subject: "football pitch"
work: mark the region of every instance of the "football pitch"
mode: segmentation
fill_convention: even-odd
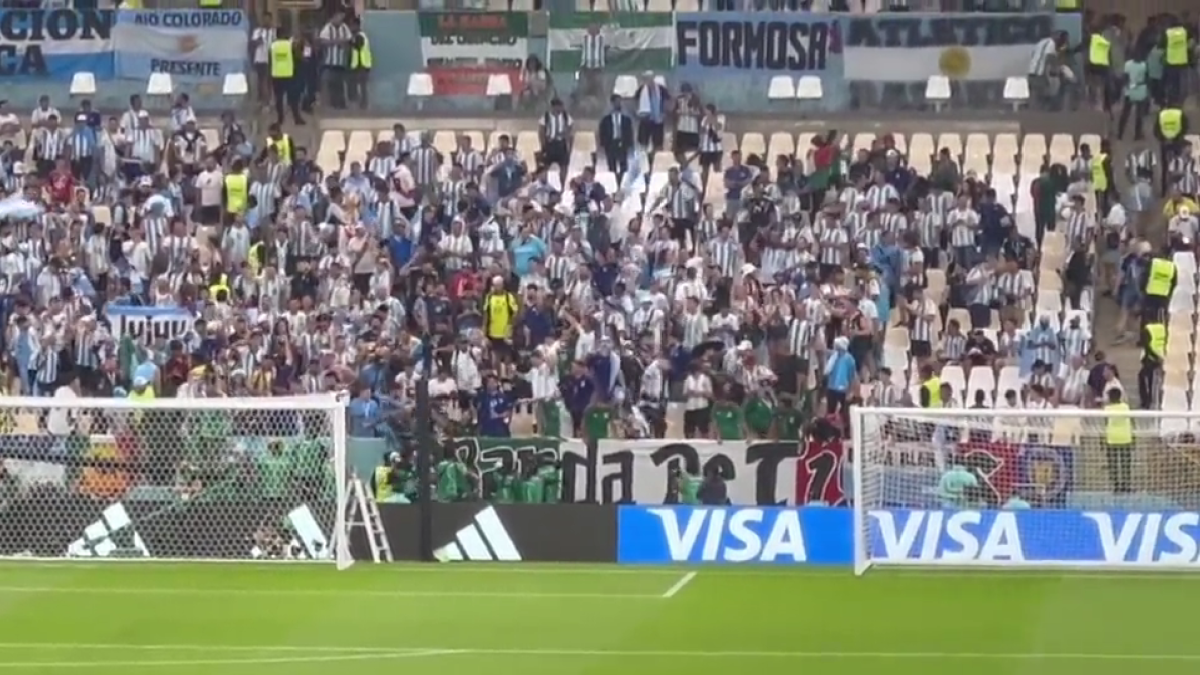
[[[726,675],[749,672],[922,675],[1125,675],[1140,671],[1163,675],[1200,673],[1200,649],[1192,622],[1200,576],[873,570],[860,579],[843,570],[526,565],[360,565],[339,573],[331,565],[0,562],[0,672],[7,673],[84,672],[111,675],[133,672],[322,675],[338,670],[394,669],[407,675],[504,674]]]

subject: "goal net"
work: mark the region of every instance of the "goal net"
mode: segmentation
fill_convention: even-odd
[[[210,398],[153,400],[64,398],[0,398],[0,557],[102,560],[272,560],[350,562],[344,533],[346,477],[345,404],[332,395],[273,398]]]
[[[856,574],[861,574],[874,565],[951,565],[1200,569],[1200,434],[1200,417],[1188,412],[1136,411],[1112,415],[1103,410],[1053,409],[947,409],[855,408],[851,413]]]

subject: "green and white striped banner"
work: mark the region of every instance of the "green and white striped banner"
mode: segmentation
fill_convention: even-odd
[[[616,73],[636,73],[648,70],[659,72],[670,70],[674,64],[674,15],[670,13],[623,12],[611,13],[551,13],[548,37],[550,70],[557,72],[574,72],[581,68],[583,39],[591,26],[599,24],[606,48],[606,71]]]

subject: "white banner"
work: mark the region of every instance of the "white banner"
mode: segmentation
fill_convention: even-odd
[[[563,441],[560,446],[564,472],[572,472],[571,476],[564,476],[564,482],[573,486],[575,502],[586,501],[590,470],[596,471],[596,502],[607,503],[663,504],[667,495],[671,469],[675,468],[700,475],[706,467],[719,467],[726,480],[729,500],[735,505],[791,505],[796,503],[797,466],[801,445],[794,441],[729,441],[652,439],[632,440],[614,439],[600,441],[595,466],[591,466],[586,447],[582,441]]]
[[[196,318],[190,311],[181,308],[116,306],[110,304],[105,307],[104,313],[110,324],[110,330],[117,341],[127,334],[137,343],[146,346],[152,345],[156,338],[171,340],[181,338],[193,329]]]

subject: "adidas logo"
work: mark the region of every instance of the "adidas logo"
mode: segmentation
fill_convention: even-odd
[[[490,506],[474,516],[473,522],[457,532],[453,541],[434,551],[434,558],[441,562],[468,561],[495,561],[512,562],[521,561],[522,557],[493,507]]]
[[[132,520],[123,504],[119,502],[107,507],[103,512],[100,519],[85,528],[83,536],[70,544],[67,551],[67,557],[150,557],[150,553],[140,535],[134,530]]]

